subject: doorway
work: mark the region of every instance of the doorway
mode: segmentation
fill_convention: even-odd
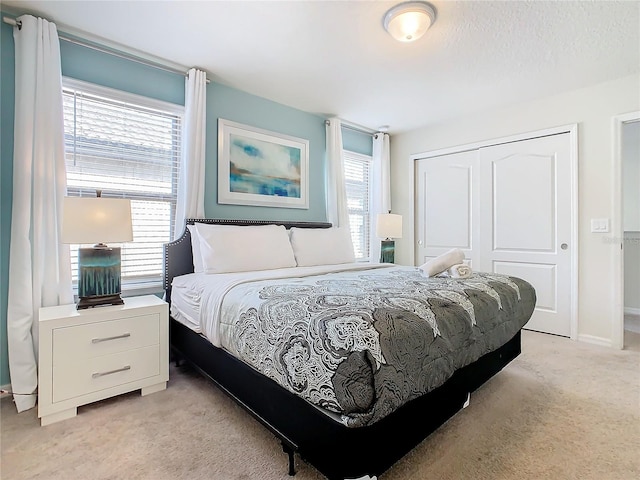
[[[615,170],[614,174],[615,216],[618,220],[615,225],[613,241],[620,246],[615,263],[618,270],[616,290],[619,300],[614,309],[614,344],[619,348],[640,350],[640,111],[614,117],[614,158]]]

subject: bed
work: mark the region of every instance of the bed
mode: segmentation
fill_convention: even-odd
[[[469,402],[470,394],[520,354],[520,331],[533,312],[535,292],[527,282],[514,277],[475,273],[472,279],[426,279],[417,268],[378,265],[371,269],[346,261],[331,267],[318,264],[324,256],[319,245],[328,245],[331,224],[310,222],[283,222],[189,219],[182,237],[165,245],[164,287],[167,301],[171,304],[170,345],[175,359],[188,361],[264,425],[280,440],[289,461],[289,475],[295,475],[295,453],[331,480],[380,475]],[[208,254],[194,251],[191,230],[196,222],[202,234],[203,225],[256,227],[274,225],[286,228],[295,253],[293,263],[270,270],[230,272],[214,268],[207,274],[197,260]],[[267,240],[256,242],[253,234],[245,235],[271,252],[269,261],[276,261],[278,247]],[[314,248],[303,247],[301,241],[316,238],[312,235],[325,235]],[[224,242],[207,253],[219,257]],[[188,304],[197,297],[196,307],[204,309],[195,314]]]

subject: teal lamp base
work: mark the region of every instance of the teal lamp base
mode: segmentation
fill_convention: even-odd
[[[80,248],[78,258],[78,292],[79,302],[76,309],[83,309],[107,305],[120,305],[124,303],[120,296],[121,292],[121,255],[120,248],[110,248],[102,245],[91,248]]]
[[[381,250],[380,263],[394,263],[395,241],[391,240],[383,240],[381,243]]]

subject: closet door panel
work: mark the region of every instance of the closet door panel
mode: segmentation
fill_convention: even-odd
[[[492,216],[493,220],[492,251],[503,251],[551,252],[555,249],[556,202],[555,194],[557,162],[555,156],[529,154],[509,155],[491,161],[493,192],[492,204],[493,208]]]
[[[558,296],[556,295],[557,285],[557,269],[555,265],[547,265],[543,264],[533,265],[529,263],[521,263],[512,261],[508,262],[501,262],[497,261],[493,263],[495,273],[498,273],[527,279],[531,284],[536,286],[536,295],[537,299],[536,306],[536,310],[552,312],[557,311],[557,304]]]
[[[416,161],[416,190],[417,194],[416,217],[416,263],[419,265],[453,248],[459,248],[464,251],[468,264],[472,265],[475,256],[478,221],[477,183],[478,179],[477,168],[478,155],[477,150]]]
[[[571,335],[571,249],[575,247],[570,244],[572,219],[571,214],[571,179],[569,134],[558,134],[481,148],[479,152],[481,196],[479,266],[481,270],[517,276],[530,282],[536,290],[538,297],[536,309],[526,328],[538,331],[566,336]]]

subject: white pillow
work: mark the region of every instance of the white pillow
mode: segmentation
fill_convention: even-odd
[[[355,262],[355,257],[349,228],[329,228],[325,229],[319,228],[300,228],[292,227],[290,233],[291,243],[295,257],[298,266],[311,266],[318,265],[351,263]]]
[[[195,225],[186,225],[190,233],[191,237],[192,255],[193,259],[194,271],[196,273],[201,273],[204,271],[204,267],[201,254],[200,241],[200,237],[197,229]]]
[[[212,225],[199,223],[195,225],[200,238],[200,251],[205,273],[224,273],[283,268],[296,266],[296,262],[285,226],[270,225],[260,226],[244,226]]]

